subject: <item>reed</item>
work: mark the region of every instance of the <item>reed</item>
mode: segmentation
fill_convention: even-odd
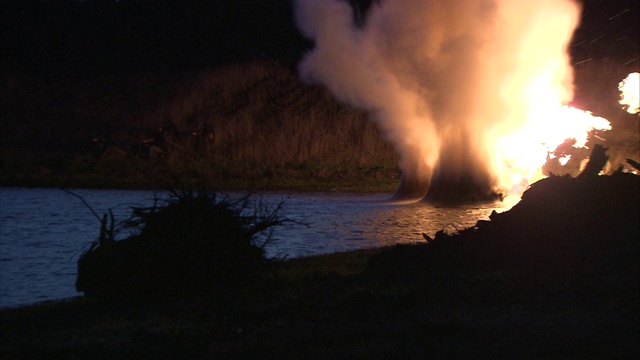
[[[182,175],[211,180],[252,181],[263,178],[279,180],[306,179],[321,181],[371,178],[397,179],[397,155],[364,113],[339,103],[323,88],[302,83],[293,69],[274,62],[258,61],[178,74],[135,74],[118,77],[88,79],[70,76],[47,83],[42,79],[14,78],[18,86],[5,83],[4,91],[11,92],[16,102],[9,109],[9,128],[21,139],[19,143],[7,136],[7,147],[19,151],[5,151],[5,162],[15,164],[21,162],[20,153],[35,153],[30,160],[39,159],[38,153],[46,153],[53,147],[66,150],[60,158],[75,159],[88,157],[94,161],[67,160],[63,166],[52,163],[25,165],[28,169],[51,168],[51,173],[74,175],[74,171],[93,172],[113,178],[126,177],[139,177],[139,172],[170,173],[175,177]]]
[[[178,73],[147,72],[103,76],[67,75],[48,78],[17,74],[4,74],[0,86],[3,130],[0,134],[0,152],[4,166],[0,170],[0,181],[4,184],[33,183],[63,185],[65,180],[75,184],[87,178],[96,178],[96,184],[129,184],[132,180],[140,186],[163,185],[176,178],[220,184],[224,187],[251,186],[259,183],[261,187],[285,187],[292,183],[310,183],[383,182],[385,187],[399,178],[397,154],[364,112],[337,102],[326,89],[301,82],[293,68],[274,61],[258,60]],[[637,63],[624,64],[617,60],[605,58],[575,64],[576,106],[589,110],[612,121],[616,130],[608,133],[612,159],[618,159],[628,152],[614,150],[637,146],[637,142],[627,138],[638,131],[617,104],[617,84],[627,73],[637,69]]]
[[[199,155],[211,160],[255,161],[281,167],[293,163],[302,163],[312,161],[364,165],[396,161],[393,150],[381,137],[375,126],[368,121],[363,113],[337,103],[326,90],[302,84],[292,70],[273,63],[252,63],[248,65],[232,65],[191,75],[176,85],[167,96],[167,100],[142,117],[141,123],[161,126],[174,125],[178,134],[190,134],[207,129],[199,149],[204,150]],[[198,145],[193,140],[186,148],[193,150]]]

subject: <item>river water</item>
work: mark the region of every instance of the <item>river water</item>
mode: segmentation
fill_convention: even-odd
[[[507,210],[509,205],[501,203],[467,206],[439,207],[422,202],[400,205],[388,203],[389,194],[321,193],[268,193],[258,194],[267,205],[275,206],[284,200],[284,205],[279,214],[296,222],[275,229],[271,243],[266,249],[268,256],[290,258],[424,241],[422,232],[432,236],[441,229],[453,230],[473,226],[479,219],[487,219],[493,210],[500,212]],[[98,236],[101,223],[80,198],[58,189],[0,188],[0,308],[16,306],[83,295],[75,290],[76,266],[78,258]],[[71,191],[83,199],[100,216],[112,209],[116,219],[124,220],[131,214],[131,206],[150,206],[155,195],[164,196],[148,191],[75,189]],[[228,194],[232,197],[242,194]]]

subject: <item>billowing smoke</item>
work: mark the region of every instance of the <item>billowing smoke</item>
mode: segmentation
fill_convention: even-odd
[[[402,182],[396,194],[397,199],[417,199],[425,197],[435,199],[463,198],[469,200],[479,200],[494,197],[500,185],[492,144],[495,139],[521,126],[531,105],[528,99],[531,84],[548,85],[557,92],[549,95],[567,103],[572,97],[572,74],[566,49],[580,16],[580,6],[569,0],[385,0],[374,2],[363,21],[356,26],[352,7],[345,0],[296,0],[296,21],[303,34],[315,42],[314,48],[304,57],[299,66],[301,77],[309,82],[324,84],[340,100],[367,111],[399,153]]]

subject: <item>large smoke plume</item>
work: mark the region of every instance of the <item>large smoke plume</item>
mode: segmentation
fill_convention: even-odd
[[[374,2],[363,21],[355,23],[353,9],[348,2],[341,0],[296,0],[296,21],[303,34],[315,42],[314,48],[304,57],[299,66],[300,75],[307,81],[324,84],[340,100],[367,111],[399,153],[402,179],[396,198],[405,199],[462,197],[473,200],[491,197],[500,185],[495,157],[490,146],[495,138],[520,127],[530,106],[526,87],[538,80],[558,91],[554,95],[558,100],[568,102],[572,96],[572,74],[566,49],[580,16],[580,6],[569,0],[385,0]]]

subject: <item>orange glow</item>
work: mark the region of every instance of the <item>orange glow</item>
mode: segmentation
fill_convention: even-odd
[[[553,96],[559,92],[549,90],[543,86],[544,82],[534,81],[526,93],[529,101],[528,113],[523,116],[527,119],[521,127],[494,140],[493,158],[495,171],[498,177],[500,188],[507,190],[510,194],[519,195],[530,184],[545,177],[542,172],[542,167],[549,158],[553,158],[552,152],[567,139],[575,140],[573,148],[582,148],[586,146],[589,134],[593,130],[610,130],[611,126],[609,121],[601,117],[593,116],[591,112],[560,104]],[[571,159],[569,154],[558,159],[560,164],[564,166]]]
[[[611,125],[609,121],[601,117],[594,116],[588,111],[584,111],[573,107],[560,105],[559,91],[553,87],[552,83],[542,77],[532,81],[528,88],[525,115],[526,120],[521,127],[498,137],[494,141],[495,146],[493,153],[495,171],[498,176],[500,188],[507,190],[510,194],[519,195],[530,184],[544,177],[542,167],[548,159],[555,159],[554,150],[568,139],[574,140],[573,148],[586,148],[589,135],[592,130],[611,130]],[[632,114],[640,112],[639,98],[640,86],[640,73],[635,72],[628,75],[619,85],[621,103],[626,111]],[[557,159],[560,165],[564,166],[571,160],[571,155],[564,155]],[[585,165],[587,159],[582,159],[581,168]]]
[[[528,103],[525,118],[527,119],[521,127],[498,137],[494,140],[495,148],[493,153],[495,171],[498,176],[500,188],[507,190],[510,194],[519,195],[530,184],[544,177],[542,167],[548,159],[555,159],[554,150],[567,139],[574,140],[573,148],[586,148],[589,135],[592,130],[611,130],[611,125],[609,121],[601,117],[594,116],[588,111],[584,111],[573,107],[560,105],[560,99],[554,99],[559,92],[553,90],[551,82],[545,82],[543,77],[533,81],[526,92]],[[619,85],[620,95],[620,103],[627,112],[634,114],[640,112],[639,98],[640,88],[640,73],[630,73]],[[563,155],[557,159],[560,166],[564,166],[571,160],[571,155]],[[580,168],[583,168],[588,159],[582,159]]]
[[[640,73],[636,72],[629,74],[625,79],[620,82],[618,88],[621,92],[620,99],[619,103],[625,108],[628,113],[633,114],[640,112]]]
[[[326,85],[339,100],[367,111],[399,154],[403,180],[398,191],[412,201],[419,200],[436,187],[457,186],[453,182],[468,179],[483,192],[487,186],[504,194],[518,196],[532,183],[544,177],[543,166],[553,157],[554,172],[559,165],[571,173],[579,166],[593,140],[604,141],[598,132],[611,130],[610,122],[587,111],[567,106],[573,99],[573,70],[567,49],[580,19],[581,7],[575,0],[539,0],[535,1],[417,0],[383,1],[372,7],[363,26],[353,26],[351,9],[345,1],[297,0],[297,22],[304,34],[315,41],[316,46],[306,54],[299,67],[301,76],[307,82]],[[631,109],[632,90],[638,90],[637,77],[624,80],[624,105]]]
[[[606,119],[594,116],[589,112],[566,106],[557,105],[538,110],[533,113],[523,128],[497,141],[495,152],[496,160],[500,161],[496,169],[499,177],[501,186],[511,192],[521,192],[527,185],[544,177],[541,170],[549,155],[554,150],[567,139],[576,139],[575,148],[584,147],[586,143],[588,132],[594,129],[603,130],[611,130],[610,124]],[[560,164],[565,165],[570,157],[566,156],[560,159]]]
[[[565,166],[570,159],[571,157],[571,155],[566,155],[568,156],[564,156],[560,158],[559,159],[560,164],[564,166],[564,164]]]

